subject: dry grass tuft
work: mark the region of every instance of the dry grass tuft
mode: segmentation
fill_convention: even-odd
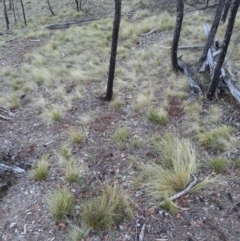
[[[53,216],[56,221],[61,220],[63,219],[65,215],[69,213],[72,208],[73,202],[73,197],[69,190],[65,188],[61,189],[60,189],[52,191],[47,195],[46,199],[47,205],[48,203],[48,208],[50,212]]]
[[[167,112],[163,109],[155,110],[151,108],[150,108],[147,113],[147,118],[152,122],[156,124],[159,124],[164,126],[167,125],[168,121],[168,119]]]
[[[105,189],[100,197],[94,199],[83,206],[82,217],[83,223],[88,226],[94,230],[103,230],[109,228],[113,223],[118,224],[123,221],[124,218],[133,218],[133,212],[127,197],[123,192],[119,186],[116,182],[114,185],[108,185]]]
[[[35,179],[41,181],[45,180],[47,178],[49,170],[48,171],[49,165],[48,161],[49,155],[43,155],[40,161],[39,161],[34,169],[32,174]]]

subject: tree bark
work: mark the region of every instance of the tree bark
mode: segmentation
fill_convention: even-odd
[[[6,4],[5,0],[3,0],[3,6],[5,19],[7,28],[8,31],[9,29],[9,21],[7,11]]]
[[[75,0],[77,10],[79,13],[79,5],[78,0]]]
[[[171,60],[173,68],[175,71],[182,70],[178,63],[177,54],[179,41],[181,32],[182,24],[184,13],[184,4],[182,0],[176,0],[177,8],[177,14],[176,23],[175,27],[174,34],[171,51]]]
[[[225,23],[229,9],[231,4],[231,0],[225,0],[225,3],[223,13],[221,19],[222,22]]]
[[[16,24],[16,16],[15,9],[14,0],[10,0],[12,3],[12,8],[15,22]]]
[[[22,0],[20,0],[21,5],[24,19],[25,26],[27,26],[26,18],[25,13],[24,6]]]
[[[112,39],[111,53],[109,71],[108,82],[106,95],[105,100],[105,101],[109,101],[112,99],[113,91],[113,83],[115,71],[115,67],[117,51],[118,39],[119,30],[121,18],[121,0],[115,0],[115,14],[113,26]]]
[[[216,34],[219,24],[221,17],[221,16],[223,9],[225,0],[219,0],[219,2],[217,6],[214,19],[212,24],[211,29],[206,42],[200,60],[201,65],[205,60],[206,60],[208,51],[211,46]]]
[[[208,98],[212,98],[216,90],[219,80],[221,72],[222,64],[223,66],[224,61],[227,51],[228,47],[231,37],[235,21],[240,2],[240,0],[234,0],[231,10],[229,19],[223,42],[222,47],[216,67],[214,71],[214,75],[213,75],[212,79],[207,95]]]
[[[49,8],[49,9],[53,16],[54,15],[55,17],[55,15],[51,7],[50,2],[51,1],[47,0]]]

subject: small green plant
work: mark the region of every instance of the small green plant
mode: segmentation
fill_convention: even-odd
[[[51,213],[56,221],[61,220],[63,219],[65,215],[69,213],[72,208],[73,202],[73,197],[69,190],[65,188],[61,189],[55,190],[48,194],[46,198],[47,204],[48,204],[48,208]]]
[[[74,128],[70,128],[69,130],[69,134],[73,144],[81,144],[83,141],[85,136],[85,132],[81,129]]]
[[[148,111],[147,116],[150,121],[156,124],[165,125],[163,126],[167,125],[168,120],[167,113],[165,110],[161,109],[159,110],[155,110],[150,108]]]
[[[220,157],[217,157],[213,158],[210,162],[211,167],[212,167],[215,172],[220,173],[225,171],[227,167],[227,162],[224,158]]]
[[[46,179],[48,175],[48,169],[49,165],[48,161],[49,155],[43,155],[42,159],[37,163],[36,167],[33,171],[33,177],[37,180],[42,181]]]
[[[83,206],[82,219],[85,224],[94,230],[103,230],[108,228],[114,223],[119,224],[125,217],[129,218],[133,218],[133,212],[127,197],[123,192],[117,183],[113,185],[108,185],[103,192],[100,197],[98,197],[87,203]]]
[[[70,183],[76,182],[78,180],[80,172],[80,168],[76,161],[77,160],[71,159],[66,162],[66,171],[65,176],[66,174],[66,180]]]
[[[130,134],[129,130],[127,128],[123,127],[116,129],[115,133],[114,134],[114,138],[119,145],[122,146],[123,146],[127,139],[129,138]]]

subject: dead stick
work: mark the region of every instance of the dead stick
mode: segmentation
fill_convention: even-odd
[[[197,182],[197,177],[196,179],[195,175],[193,175],[191,176],[195,179],[187,186],[187,188],[176,194],[170,197],[169,200],[172,201],[186,194],[191,190],[193,186],[195,186]],[[164,205],[165,201],[162,201],[160,204],[160,206]]]
[[[3,116],[4,115],[0,115],[0,119],[1,118],[5,120],[11,120],[11,118]]]
[[[144,239],[145,229],[146,227],[145,222],[142,226],[141,231],[139,235],[139,241],[143,241]]]

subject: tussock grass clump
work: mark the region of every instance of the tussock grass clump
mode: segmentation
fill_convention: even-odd
[[[43,115],[45,115],[50,122],[58,122],[62,120],[63,116],[63,112],[62,108],[56,105],[53,106],[49,109],[45,109]]]
[[[117,128],[115,131],[114,136],[113,136],[115,141],[121,146],[123,146],[129,137],[130,135],[130,133],[128,129],[124,127],[120,127],[122,128]]]
[[[196,174],[198,167],[196,160],[196,152],[191,143],[188,139],[181,139],[168,135],[163,138],[163,142],[159,138],[158,144],[160,145],[159,149],[162,153],[163,164],[161,165],[151,162],[144,164],[145,163],[140,163],[141,174],[140,177],[136,178],[135,181],[136,186],[144,189],[148,198],[149,196],[153,202],[158,202],[163,200],[186,188],[186,187],[192,180],[192,174]],[[202,185],[199,185],[199,188],[201,188],[210,182],[210,181],[203,180]],[[155,139],[155,145],[157,142]]]
[[[220,173],[226,170],[227,166],[227,162],[224,158],[220,157],[217,157],[213,158],[210,162],[211,167],[212,167],[215,172]]]
[[[85,136],[85,132],[82,129],[74,128],[73,127],[69,129],[69,135],[73,144],[81,144],[83,141]]]
[[[230,126],[223,125],[218,127],[210,131],[206,131],[198,135],[199,141],[199,143],[203,146],[216,149],[216,150],[223,151],[227,150],[228,147],[231,146],[231,142],[229,140],[231,134],[235,132],[235,128]]]
[[[37,180],[42,181],[46,179],[48,175],[49,169],[48,170],[49,166],[48,160],[49,156],[50,155],[43,155],[41,159],[37,164],[33,171],[33,177]]]
[[[88,229],[82,228],[75,226],[69,231],[69,232],[67,236],[66,241],[79,241],[83,239],[87,238],[88,235],[90,230]]]
[[[136,148],[141,148],[144,144],[144,140],[143,142],[142,138],[135,138],[131,141],[131,145],[132,147],[138,149]]]
[[[117,98],[113,100],[112,100],[109,105],[110,108],[114,109],[118,109],[125,103],[123,101]]]
[[[65,173],[67,182],[71,183],[76,182],[77,182],[81,171],[81,169],[76,160],[71,158],[71,159],[66,162],[66,166]]]
[[[125,218],[133,218],[133,212],[127,197],[120,188],[118,184],[108,185],[103,192],[101,196],[94,199],[83,206],[82,217],[83,223],[94,230],[103,230],[109,228],[113,223],[118,224]]]
[[[61,149],[61,153],[63,157],[67,160],[69,160],[72,156],[72,149],[67,147],[68,146],[62,146]]]
[[[48,204],[48,208],[50,212],[53,216],[56,221],[61,220],[63,219],[65,215],[69,213],[72,207],[73,203],[73,197],[69,190],[65,188],[61,189],[55,190],[48,194],[46,198],[47,204]]]
[[[155,109],[150,108],[147,113],[147,118],[152,122],[156,124],[159,124],[164,126],[167,125],[168,121],[167,112],[163,109],[157,110],[153,110]]]

